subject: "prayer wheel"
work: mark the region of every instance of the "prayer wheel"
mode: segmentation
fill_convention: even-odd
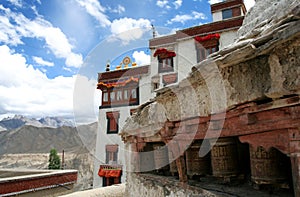
[[[254,183],[259,185],[264,184],[274,184],[283,183],[288,180],[287,179],[286,167],[284,155],[277,150],[273,148],[272,148],[268,151],[266,150],[262,147],[254,148],[250,145],[250,154],[251,174],[251,178]]]
[[[178,173],[176,162],[177,161],[174,161],[170,162],[169,166],[170,164],[170,171],[173,176],[176,174],[174,173]]]
[[[138,152],[139,160],[139,166],[140,172],[144,172],[153,171],[155,169],[154,158],[153,150],[151,145],[147,143],[144,149],[144,152]]]
[[[168,150],[167,146],[158,144],[154,144],[153,146],[154,160],[155,165],[155,169],[161,169],[166,170],[167,167],[168,169],[169,159],[168,154]]]
[[[168,150],[168,155],[169,161],[170,171],[173,176],[176,174],[174,173],[178,173],[176,162],[176,158],[174,156],[172,150],[171,152],[169,148]]]
[[[186,159],[187,174],[188,176],[201,175],[205,175],[210,173],[210,163],[211,165],[210,158],[210,154],[205,155],[204,157],[200,157],[199,155],[199,151],[201,143],[199,142],[195,142],[197,143],[194,143],[187,149],[185,153]]]
[[[212,143],[211,155],[212,171],[214,176],[217,177],[221,177],[225,178],[228,177],[237,176],[239,172],[238,160],[238,156],[237,143],[235,138],[219,138],[214,145]]]

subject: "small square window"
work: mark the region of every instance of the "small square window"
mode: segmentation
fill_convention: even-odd
[[[160,58],[159,56],[158,60],[159,64],[159,73],[164,72],[174,71],[173,70],[173,57],[164,58]]]
[[[106,164],[116,164],[118,160],[118,145],[112,145],[108,144],[110,145],[106,145]]]
[[[222,10],[222,18],[225,19],[232,18],[233,15],[232,10],[233,9],[225,9],[227,10]]]

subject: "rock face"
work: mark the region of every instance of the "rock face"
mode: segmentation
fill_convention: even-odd
[[[251,8],[245,17],[244,21],[243,22],[243,26],[239,29],[238,33],[238,37],[243,38],[248,37],[254,37],[259,33],[264,33],[263,29],[271,28],[277,22],[284,17],[292,13],[295,8],[300,4],[297,0],[256,0],[255,6]]]

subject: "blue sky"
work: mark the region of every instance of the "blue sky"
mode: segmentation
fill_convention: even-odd
[[[211,22],[210,4],[220,0],[106,0],[0,0],[0,70],[1,74],[0,83],[0,118],[15,114],[21,114],[33,117],[52,116],[61,116],[72,118],[74,114],[73,103],[74,84],[79,81],[83,84],[89,85],[93,90],[97,73],[104,71],[106,60],[110,60],[113,66],[117,65],[124,56],[129,54],[138,64],[148,64],[150,60],[147,48],[148,38],[151,38],[151,23],[158,29],[166,29],[171,32],[176,30]],[[94,72],[94,78],[84,76],[84,72],[88,69],[90,58],[96,59],[94,67],[90,70]],[[245,4],[249,8],[254,5],[254,0],[245,0]],[[139,40],[143,40],[142,44],[132,44]],[[120,47],[120,51],[115,49]]]

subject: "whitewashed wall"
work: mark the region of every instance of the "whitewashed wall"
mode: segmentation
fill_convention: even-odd
[[[178,48],[176,52],[177,65],[176,65],[178,73],[178,81],[180,81],[187,76],[187,75],[191,70],[192,66],[196,64],[197,62],[196,50],[195,46],[195,42],[193,38],[189,39],[178,42]]]
[[[230,31],[223,32],[220,34],[220,38],[219,43],[220,41],[219,50],[220,50],[234,43],[237,38],[237,31],[235,30]]]

